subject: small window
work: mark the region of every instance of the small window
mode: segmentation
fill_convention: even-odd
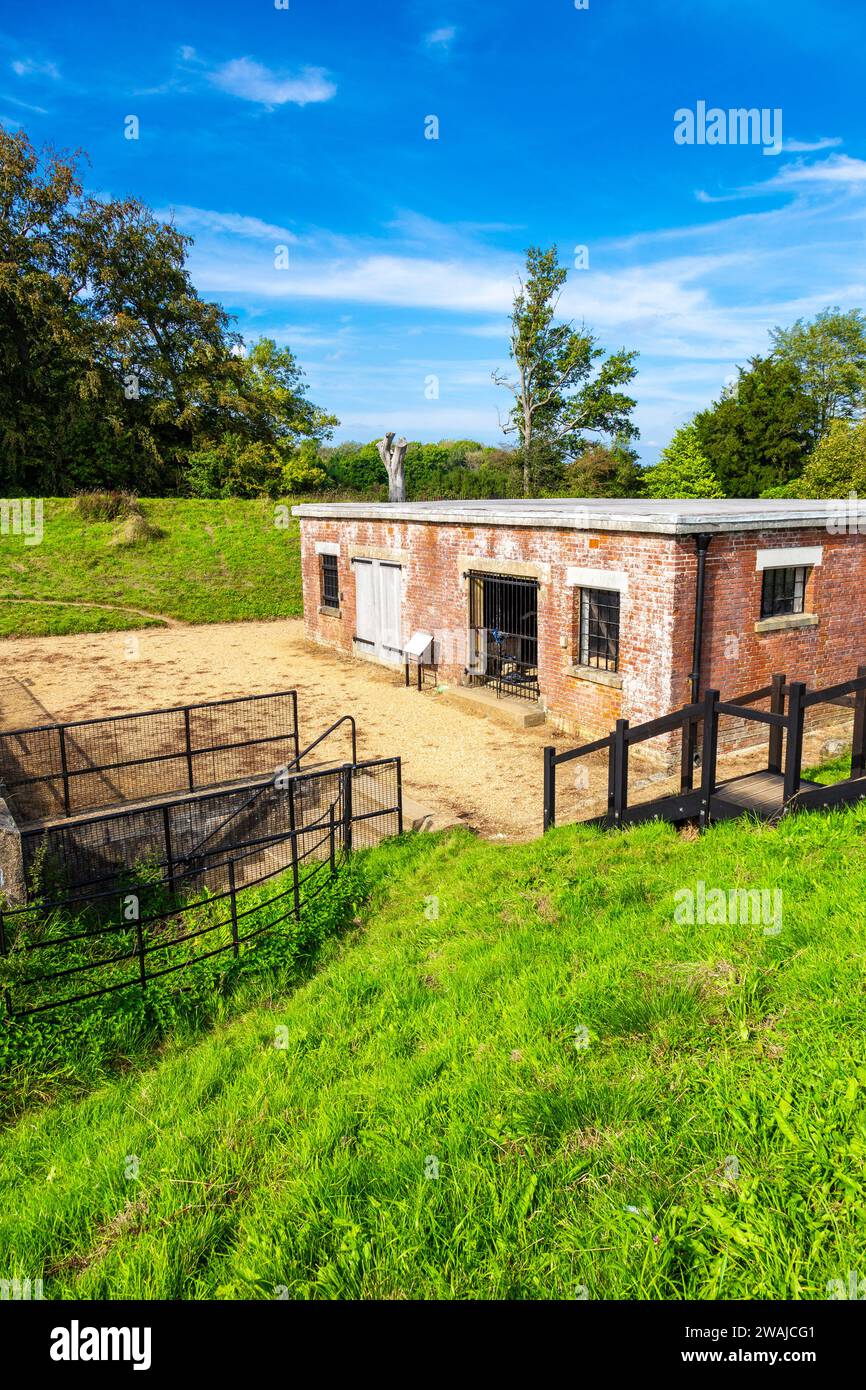
[[[764,569],[763,576],[761,619],[804,613],[805,592],[808,569],[804,566],[789,568]]]
[[[321,599],[323,608],[339,609],[339,590],[338,559],[336,555],[328,554],[322,554],[320,558],[321,564]]]
[[[613,672],[618,671],[620,616],[620,594],[616,591],[583,588],[580,595],[579,664]]]

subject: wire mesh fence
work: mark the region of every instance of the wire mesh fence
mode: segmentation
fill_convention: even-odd
[[[258,849],[261,855],[296,830],[304,850],[305,825],[317,819],[327,806],[342,798],[344,785],[350,804],[349,835],[356,848],[365,848],[402,829],[400,759],[384,759],[261,779],[232,788],[167,799],[156,805],[125,809],[21,830],[22,855],[26,881],[44,893],[61,892],[86,896],[92,887],[122,878],[135,865],[162,865],[166,879],[198,872],[203,886],[213,887],[210,867],[235,850]]]
[[[251,778],[298,758],[299,746],[296,691],[288,691],[103,718],[0,732],[0,779],[12,813],[20,823],[60,817],[126,801],[139,801]]]
[[[231,950],[236,958],[248,942],[292,919],[299,920],[305,903],[316,897],[352,851],[402,831],[401,760],[394,758],[299,774],[233,791],[233,806],[224,793],[176,802],[168,807],[121,813],[98,819],[125,823],[115,827],[113,869],[106,873],[107,859],[89,840],[79,866],[101,871],[63,894],[47,892],[28,906],[0,912],[0,955],[3,959],[6,1014],[18,1020],[149,982]],[[74,829],[63,825],[27,835],[38,853],[37,838],[68,836]],[[75,848],[62,838],[40,852],[43,871],[47,856]],[[168,810],[169,839],[161,838],[166,825],[161,812]]]

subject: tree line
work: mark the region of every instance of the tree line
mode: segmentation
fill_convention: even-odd
[[[101,200],[83,192],[81,155],[34,149],[24,132],[0,128],[0,486],[6,495],[62,495],[104,488],[156,496],[247,497],[349,492],[376,498],[387,496],[387,477],[375,442],[330,443],[339,420],[310,400],[303,370],[291,350],[265,337],[246,345],[222,307],[198,296],[186,266],[191,240],[136,199]],[[860,310],[826,309],[812,321],[773,331],[767,353],[751,359],[713,403],[680,428],[653,468],[640,467],[632,394],[638,354],[624,347],[607,353],[589,328],[557,317],[567,274],[554,248],[529,247],[512,308],[508,339],[511,368],[493,379],[508,395],[501,447],[470,440],[410,443],[406,456],[407,495],[418,498],[542,495],[683,497],[838,496],[866,487],[866,319]]]

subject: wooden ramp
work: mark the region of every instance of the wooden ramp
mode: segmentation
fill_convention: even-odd
[[[558,752],[552,745],[545,748],[544,777],[544,830],[556,825],[556,778],[558,766],[606,750],[608,758],[608,813],[584,823],[618,827],[659,819],[679,824],[694,820],[703,829],[713,821],[751,814],[770,823],[791,812],[842,807],[866,799],[866,665],[861,665],[855,678],[818,690],[808,690],[803,682],[788,683],[784,673],[774,673],[770,686],[724,701],[717,690],[707,690],[702,700],[636,727],[621,718],[609,735],[577,748]],[[851,776],[828,786],[802,778],[805,714],[816,705],[836,706],[852,711]],[[632,805],[629,795],[630,749],[648,740],[678,734],[681,742],[680,792]],[[765,725],[769,732],[766,769],[717,782],[719,719],[730,717]],[[695,787],[695,762],[700,761],[700,787]],[[771,708],[765,712],[754,707],[767,699]]]
[[[785,804],[783,775],[765,770],[740,776],[719,784],[711,799],[711,818],[718,819],[750,812],[762,819],[773,820],[781,815]],[[816,783],[801,778],[798,791],[803,791],[816,787]]]

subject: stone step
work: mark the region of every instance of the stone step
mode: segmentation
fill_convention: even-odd
[[[449,686],[443,692],[443,697],[461,704],[464,708],[471,709],[514,727],[527,728],[543,725],[546,719],[545,712],[539,703],[510,696],[497,698],[495,692],[484,686]]]

